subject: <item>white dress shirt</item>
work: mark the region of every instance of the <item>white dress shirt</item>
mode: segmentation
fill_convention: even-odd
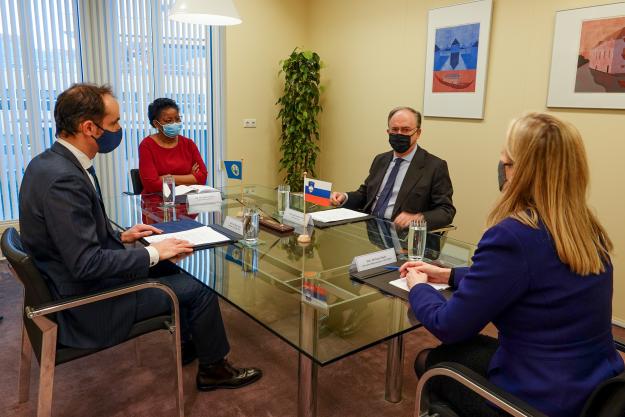
[[[93,164],[91,159],[85,154],[73,145],[67,141],[59,138],[58,137],[57,142],[68,149],[76,158],[79,162],[82,167],[88,175],[89,178],[94,189],[96,189],[95,184],[95,180],[91,174],[87,171]],[[144,248],[148,251],[150,259],[150,268],[158,263],[160,257],[157,249],[152,246],[147,246]]]
[[[400,164],[399,168],[387,207],[384,214],[384,219],[391,219],[398,193],[400,189],[410,164],[418,148],[418,144],[417,143],[413,150],[407,155],[401,158],[405,161]],[[378,190],[372,210],[376,207],[379,198],[395,163],[395,160],[399,158],[395,154],[392,160],[388,167],[382,182]]]

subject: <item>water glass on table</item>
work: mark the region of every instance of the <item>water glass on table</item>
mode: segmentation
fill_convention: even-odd
[[[411,220],[408,231],[408,259],[412,261],[422,261],[424,257],[427,235],[427,224],[425,220]]]
[[[278,214],[283,217],[285,210],[289,208],[290,185],[282,184],[278,186],[277,204]]]
[[[259,214],[258,210],[254,208],[246,207],[243,213],[243,231],[244,243],[252,245],[258,243],[259,229]]]
[[[171,206],[175,205],[175,178],[171,175],[164,175],[163,178],[163,204],[166,206]]]

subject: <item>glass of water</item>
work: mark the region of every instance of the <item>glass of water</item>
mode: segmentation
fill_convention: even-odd
[[[289,208],[290,185],[286,184],[282,184],[278,186],[278,197],[277,204],[278,214],[283,217],[285,210]]]
[[[408,231],[408,259],[412,261],[422,261],[424,257],[427,235],[427,224],[425,220],[411,220]]]
[[[245,207],[243,214],[243,231],[244,243],[251,245],[255,245],[258,241],[259,229],[259,212],[255,208]]]
[[[167,175],[163,177],[163,204],[166,206],[173,206],[175,203],[175,178],[171,175]]]

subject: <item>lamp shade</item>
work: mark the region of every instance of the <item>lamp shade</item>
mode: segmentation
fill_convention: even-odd
[[[232,0],[177,0],[169,13],[169,18],[176,21],[197,24],[220,26],[232,25],[236,25],[242,22]]]

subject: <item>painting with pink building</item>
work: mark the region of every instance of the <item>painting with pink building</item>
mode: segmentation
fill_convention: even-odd
[[[625,93],[625,16],[582,21],[575,87],[575,93]]]

